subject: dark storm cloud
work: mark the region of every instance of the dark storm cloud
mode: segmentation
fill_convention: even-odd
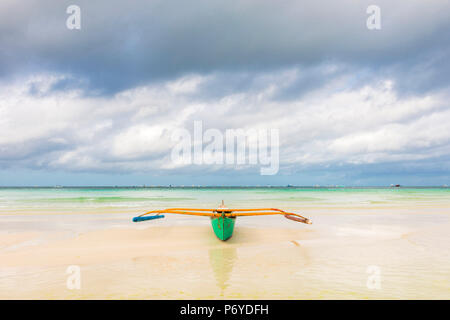
[[[382,15],[382,30],[370,31],[366,28],[367,7],[372,1],[331,1],[327,2],[307,1],[242,1],[238,2],[216,1],[64,1],[37,0],[26,2],[7,1],[0,4],[0,77],[4,80],[17,76],[40,72],[66,73],[72,77],[54,85],[53,90],[63,90],[77,86],[92,94],[109,94],[152,82],[168,80],[188,74],[237,73],[249,75],[291,67],[316,68],[325,64],[337,64],[353,70],[364,68],[371,71],[372,77],[387,75],[398,81],[398,87],[406,92],[423,92],[448,85],[450,64],[448,60],[450,31],[449,6],[448,1],[409,1],[400,2],[378,1]],[[320,73],[305,77],[284,92],[287,97],[298,94],[297,86],[306,91],[323,85],[326,80]],[[81,6],[81,30],[68,30],[65,25],[67,16],[66,7],[72,4]],[[228,85],[215,87],[218,95],[234,89]]]

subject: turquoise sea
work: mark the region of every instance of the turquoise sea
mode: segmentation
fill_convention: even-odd
[[[0,188],[0,213],[17,212],[27,213],[40,212],[76,212],[81,211],[92,212],[99,211],[124,212],[148,210],[170,207],[188,207],[215,208],[223,199],[228,207],[280,207],[288,209],[320,208],[337,207],[335,208],[362,207],[366,208],[377,207],[426,206],[445,206],[450,205],[450,188],[445,187],[425,188],[416,187],[385,188],[381,187],[351,188],[301,187],[197,187],[67,187],[44,188],[33,187],[29,188]]]

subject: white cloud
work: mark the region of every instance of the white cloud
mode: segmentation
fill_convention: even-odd
[[[280,163],[282,172],[283,166],[328,165],[394,162],[436,158],[450,155],[450,109],[447,103],[449,95],[444,91],[422,96],[398,97],[393,80],[377,81],[361,88],[343,89],[341,85],[348,80],[348,75],[331,81],[297,100],[275,100],[276,94],[299,76],[298,70],[293,69],[267,75],[261,87],[211,100],[204,100],[202,85],[214,80],[214,75],[204,76],[194,75],[162,83],[138,87],[109,97],[86,97],[75,91],[53,92],[50,85],[63,76],[44,75],[0,87],[0,157],[4,166],[44,167],[78,171],[147,171],[170,170],[179,166],[170,165],[170,152],[174,143],[170,138],[173,130],[184,127],[191,131],[194,120],[202,120],[205,128],[216,128],[224,131],[231,128],[278,128],[280,132]],[[285,75],[289,77],[284,81],[279,80]]]

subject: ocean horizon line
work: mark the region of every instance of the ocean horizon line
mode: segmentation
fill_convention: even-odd
[[[346,189],[344,188],[353,189],[394,189],[405,188],[409,189],[422,188],[449,188],[449,186],[444,184],[444,185],[427,186],[399,185],[388,185],[368,186],[346,185],[229,185],[231,186],[223,185],[148,185],[85,185],[87,186],[79,185],[41,185],[43,186],[36,185],[26,186],[28,185],[18,186],[0,186],[0,189],[27,189],[31,188],[36,189],[63,189],[61,188],[70,189],[96,189],[100,188],[107,189],[143,189],[147,188],[176,189],[252,189],[259,188],[261,189],[274,188],[293,189],[291,188],[316,189]]]

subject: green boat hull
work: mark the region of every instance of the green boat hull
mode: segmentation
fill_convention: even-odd
[[[211,222],[214,232],[219,239],[224,241],[229,239],[232,236],[234,229],[236,218],[234,217],[213,217],[212,219],[211,217]]]

